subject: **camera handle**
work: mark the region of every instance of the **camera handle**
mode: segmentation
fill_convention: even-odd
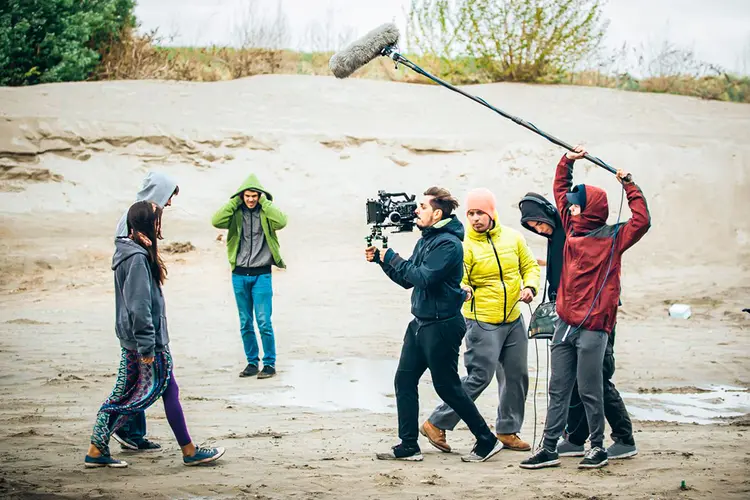
[[[388,236],[382,234],[382,228],[378,226],[373,226],[372,230],[370,235],[365,237],[368,247],[372,245],[373,240],[382,240],[383,244],[382,248],[388,248]]]

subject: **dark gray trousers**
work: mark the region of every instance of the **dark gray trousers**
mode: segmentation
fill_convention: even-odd
[[[462,387],[472,400],[476,400],[489,385],[493,377],[497,377],[499,398],[495,431],[499,434],[511,434],[520,432],[524,417],[525,403],[528,390],[528,362],[527,358],[528,342],[524,321],[521,317],[514,322],[502,324],[493,324],[467,319],[466,350],[464,356],[464,363],[468,374],[461,379]],[[453,430],[460,420],[459,416],[449,405],[442,403],[433,412],[429,419],[432,424],[442,430]]]
[[[604,415],[602,367],[608,336],[605,332],[578,329],[559,320],[552,340],[551,353],[551,373],[549,385],[549,401],[544,438],[544,448],[550,451],[556,450],[557,442],[565,427],[569,409],[569,404],[574,385],[577,381],[579,394],[586,413],[592,447],[603,447],[605,419]]]

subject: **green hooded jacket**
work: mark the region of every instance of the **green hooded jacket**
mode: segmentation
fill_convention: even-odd
[[[287,226],[287,217],[273,203],[273,195],[263,188],[255,174],[251,174],[231,197],[229,201],[212,216],[212,225],[219,229],[227,229],[227,254],[232,270],[234,270],[242,234],[243,219],[241,209],[244,202],[242,197],[245,190],[251,190],[261,193],[259,200],[261,208],[261,224],[267,244],[272,255],[276,266],[284,269],[286,266],[280,254],[280,245],[275,232]]]

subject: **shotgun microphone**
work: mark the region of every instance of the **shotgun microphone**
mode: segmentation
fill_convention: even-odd
[[[392,23],[386,23],[372,30],[365,35],[331,57],[329,64],[329,68],[335,77],[342,79],[348,77],[358,69],[364,66],[380,55],[387,55],[383,52],[397,44],[399,37],[399,31],[396,25]]]
[[[403,65],[442,86],[460,94],[488,108],[506,118],[545,138],[549,141],[570,151],[574,151],[573,146],[541,130],[532,123],[507,113],[493,106],[480,97],[475,96],[429,73],[399,53],[397,46],[400,32],[394,23],[385,23],[369,32],[365,35],[331,57],[328,67],[336,78],[342,79],[347,77],[379,56],[384,56],[392,59],[395,63]],[[586,153],[583,158],[616,175],[617,170],[598,158]],[[632,179],[629,174],[624,180],[629,183]]]

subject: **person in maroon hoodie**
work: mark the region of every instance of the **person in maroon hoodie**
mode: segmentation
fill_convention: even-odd
[[[521,468],[534,469],[560,465],[556,444],[565,427],[570,399],[574,384],[577,380],[581,399],[584,405],[590,433],[591,448],[579,464],[579,468],[598,468],[608,464],[607,451],[603,448],[604,424],[602,365],[608,337],[615,324],[620,292],[620,271],[622,254],[642,238],[650,227],[650,215],[642,192],[622,170],[617,170],[617,179],[622,183],[632,215],[627,222],[607,226],[609,209],[605,190],[593,186],[580,184],[571,189],[574,162],[585,155],[583,147],[577,145],[574,152],[567,152],[558,163],[554,183],[555,199],[567,237],[563,252],[563,265],[556,303],[559,320],[553,337],[551,351],[551,378],[549,384],[549,402],[543,444],[531,457],[521,463]]]

